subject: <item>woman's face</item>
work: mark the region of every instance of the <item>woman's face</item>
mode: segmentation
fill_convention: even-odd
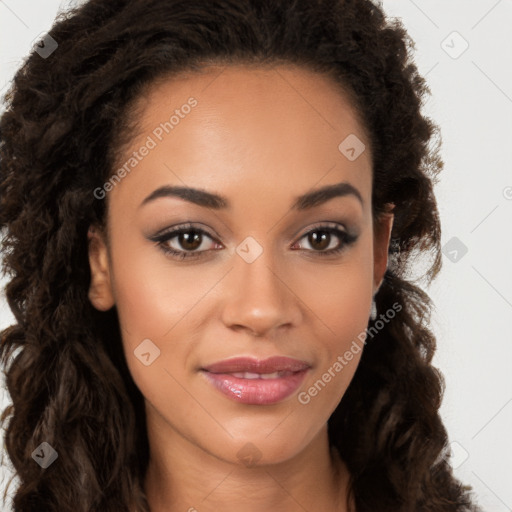
[[[326,422],[347,389],[359,361],[372,298],[384,274],[392,215],[377,226],[372,225],[371,204],[372,169],[369,141],[345,97],[328,78],[296,67],[256,68],[238,67],[211,67],[206,72],[173,79],[154,87],[141,101],[141,132],[125,151],[116,170],[117,178],[107,185],[109,250],[100,232],[91,233],[90,259],[92,276],[89,299],[101,311],[116,305],[128,367],[146,402],[149,435],[179,444],[190,443],[201,451],[227,461],[242,463],[247,455],[259,463],[276,463],[301,453],[325,432]],[[273,360],[266,366],[261,361],[283,356],[292,360]],[[227,359],[229,367],[211,366]],[[95,191],[100,201],[104,192]],[[171,233],[183,227],[183,234]]]

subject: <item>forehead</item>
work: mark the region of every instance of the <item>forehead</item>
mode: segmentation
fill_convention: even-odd
[[[133,167],[127,166],[129,176],[110,195],[119,195],[123,189],[139,202],[155,187],[164,183],[192,186],[212,190],[224,189],[223,195],[229,195],[229,189],[241,185],[251,188],[254,195],[289,191],[289,195],[295,197],[314,187],[348,179],[363,192],[371,186],[371,161],[369,141],[354,107],[339,85],[327,76],[294,66],[269,67],[247,66],[211,66],[199,72],[188,72],[154,82],[136,102],[138,134],[123,151],[117,167],[127,163],[134,151],[151,146]],[[357,158],[346,152],[347,146],[355,146]]]
[[[245,126],[253,125],[263,118],[267,123],[270,117],[275,124],[294,116],[307,116],[312,127],[323,131],[329,128],[334,131],[344,131],[348,126],[362,132],[366,130],[358,115],[350,93],[339,83],[325,74],[313,71],[293,64],[269,65],[243,64],[245,65],[211,65],[196,71],[184,71],[172,76],[162,76],[149,85],[144,94],[140,95],[136,104],[140,123],[147,132],[152,126],[152,122],[162,118],[185,103],[186,99],[192,96],[196,98],[202,108],[196,110],[210,109],[210,114],[231,116],[230,123]],[[243,114],[250,114],[251,118],[245,118]]]

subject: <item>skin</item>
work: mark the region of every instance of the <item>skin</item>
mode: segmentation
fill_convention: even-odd
[[[139,100],[140,132],[123,152],[120,166],[172,112],[193,97],[199,102],[108,194],[108,234],[93,225],[89,231],[91,278],[89,299],[102,312],[116,305],[128,367],[145,399],[150,458],[145,487],[152,512],[175,511],[306,511],[320,510],[347,511],[346,498],[349,471],[328,444],[327,421],[347,389],[361,356],[361,351],[306,405],[297,400],[298,392],[308,390],[367,327],[372,298],[381,283],[387,264],[387,253],[393,216],[390,212],[374,223],[371,208],[372,164],[370,142],[346,95],[327,77],[298,67],[281,65],[272,69],[243,66],[211,67],[202,72],[167,79],[156,84]],[[276,355],[295,357],[312,365],[297,393],[274,405],[250,405],[234,402],[213,388],[197,369],[213,362],[237,356],[252,356],[262,359]],[[167,256],[149,236],[188,221],[210,233],[201,240],[202,257],[180,260]],[[231,207],[215,211],[175,197],[162,197],[140,206],[145,197],[164,184],[199,188],[225,196]],[[359,191],[363,204],[353,195],[338,196],[303,212],[290,208],[295,198],[316,188],[347,181]],[[345,242],[333,234],[324,246],[304,234],[327,222],[358,236],[338,254],[323,256],[318,253]],[[337,147],[351,133],[365,143],[366,149],[355,161],[349,161]],[[146,367],[133,353],[144,339],[149,339],[160,349],[160,356]],[[235,250],[250,235],[264,252],[250,264]],[[176,250],[187,251],[177,236],[165,243]],[[239,454],[240,449],[250,450],[254,461],[248,464]]]

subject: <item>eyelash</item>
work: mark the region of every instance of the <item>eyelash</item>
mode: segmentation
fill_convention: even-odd
[[[205,235],[215,241],[211,235],[203,229],[187,224],[155,236],[151,238],[166,255],[178,260],[184,260],[190,258],[199,258],[208,250],[198,251],[179,251],[170,248],[165,244],[177,236],[184,233],[193,233]],[[316,226],[302,235],[299,240],[300,240],[315,232],[320,232],[337,235],[341,241],[339,247],[325,251],[306,250],[321,256],[330,256],[341,253],[347,247],[355,242],[358,237],[350,234],[345,231],[333,226],[323,224],[323,225]]]

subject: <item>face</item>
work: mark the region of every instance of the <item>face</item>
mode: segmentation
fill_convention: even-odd
[[[371,209],[372,168],[370,143],[346,96],[327,77],[291,66],[268,69],[238,67],[212,68],[155,85],[140,103],[140,132],[124,152],[116,170],[118,178],[107,184],[109,249],[105,242],[106,234],[90,230],[91,301],[98,310],[117,308],[127,362],[135,382],[145,398],[148,424],[153,432],[179,443],[185,440],[201,451],[226,461],[240,462],[244,450],[254,450],[261,463],[275,463],[296,456],[315,441],[347,389],[363,352],[354,348],[367,326],[372,298],[384,275],[392,214],[374,224]],[[228,366],[214,366],[224,360]]]

